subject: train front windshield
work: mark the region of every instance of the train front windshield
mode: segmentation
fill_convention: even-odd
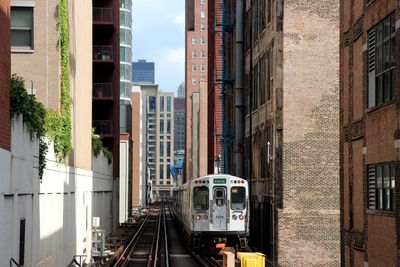
[[[232,187],[231,190],[231,209],[234,210],[243,210],[245,207],[245,188],[243,187]]]
[[[193,190],[193,208],[196,210],[206,210],[208,209],[209,197],[209,191],[208,187],[204,186],[200,186],[202,187],[194,187]]]

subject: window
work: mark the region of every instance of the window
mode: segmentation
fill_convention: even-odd
[[[205,0],[201,0],[200,3],[200,4],[204,5],[205,4]]]
[[[243,210],[245,207],[245,198],[246,200],[245,192],[245,188],[243,187],[232,187],[231,190],[231,209],[234,210]]]
[[[165,178],[170,179],[171,179],[170,175],[171,177],[170,168],[170,164],[168,164],[167,167],[167,177]]]
[[[201,11],[200,15],[201,17],[202,18],[206,18],[206,14],[205,11]]]
[[[197,79],[196,78],[192,78],[192,85],[197,85]]]
[[[11,7],[11,46],[22,49],[33,49],[33,7]]]
[[[19,263],[21,266],[24,265],[24,261],[25,243],[25,224],[26,220],[25,219],[21,219],[20,222],[20,234],[19,239],[20,237],[19,244]]]
[[[205,45],[206,43],[206,38],[205,37],[201,37],[201,45]]]
[[[396,49],[395,14],[392,14],[381,22],[368,32],[368,105],[371,107],[387,102],[393,99],[394,95],[394,89],[396,84],[395,75]]]
[[[192,51],[192,58],[197,58],[197,51]]]
[[[205,23],[204,25],[202,22],[200,29],[201,31],[205,31],[206,29]]]
[[[196,72],[197,70],[197,65],[196,64],[192,64],[192,72]]]
[[[171,132],[171,121],[169,118],[167,121],[167,134],[170,134]]]
[[[202,64],[200,66],[200,72],[205,72],[205,66],[206,65]]]
[[[160,134],[164,134],[164,119],[160,119]]]
[[[201,51],[201,58],[205,58],[205,53],[206,55],[205,51]]]
[[[192,45],[197,45],[197,37],[192,37]]]
[[[193,209],[196,210],[208,210],[209,198],[209,191],[208,187],[204,186],[199,187],[199,186],[193,188]]]
[[[149,99],[149,103],[148,106],[149,112],[155,112],[156,110],[156,97],[152,96],[151,96],[147,99]]]
[[[160,141],[160,157],[163,157],[164,155],[164,142]]]
[[[170,157],[171,155],[171,143],[169,140],[167,143],[167,157]]]
[[[164,96],[160,96],[160,112],[164,112]]]
[[[159,167],[160,173],[159,175],[160,179],[163,179],[164,175],[164,165],[162,164],[161,163]]]
[[[167,96],[167,112],[171,112],[171,96]]]
[[[395,211],[395,168],[393,163],[388,163],[384,164],[368,165],[368,182],[369,188],[368,192],[369,200],[369,209],[373,210],[390,211]]]

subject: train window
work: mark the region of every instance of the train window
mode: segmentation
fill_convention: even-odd
[[[204,186],[200,186],[202,187],[194,187],[193,190],[193,206],[195,210],[206,210],[208,209],[209,197],[209,191],[208,187]]]
[[[223,190],[219,190],[221,189],[217,190],[216,191],[216,197],[218,198],[222,198],[223,196]]]
[[[246,199],[245,192],[245,188],[243,187],[232,187],[231,190],[231,209],[234,210],[241,210],[245,208],[245,197]]]

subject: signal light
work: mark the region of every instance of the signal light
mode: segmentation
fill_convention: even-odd
[[[241,220],[245,219],[244,218],[244,217],[241,213],[239,216],[240,221]]]
[[[232,217],[233,220],[237,220],[237,215],[235,214],[233,214]]]

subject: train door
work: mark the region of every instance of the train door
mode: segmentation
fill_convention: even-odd
[[[213,227],[214,231],[223,231],[227,230],[227,217],[226,219],[227,212],[226,208],[227,209],[226,205],[227,197],[226,188],[224,187],[214,187],[213,196]]]

